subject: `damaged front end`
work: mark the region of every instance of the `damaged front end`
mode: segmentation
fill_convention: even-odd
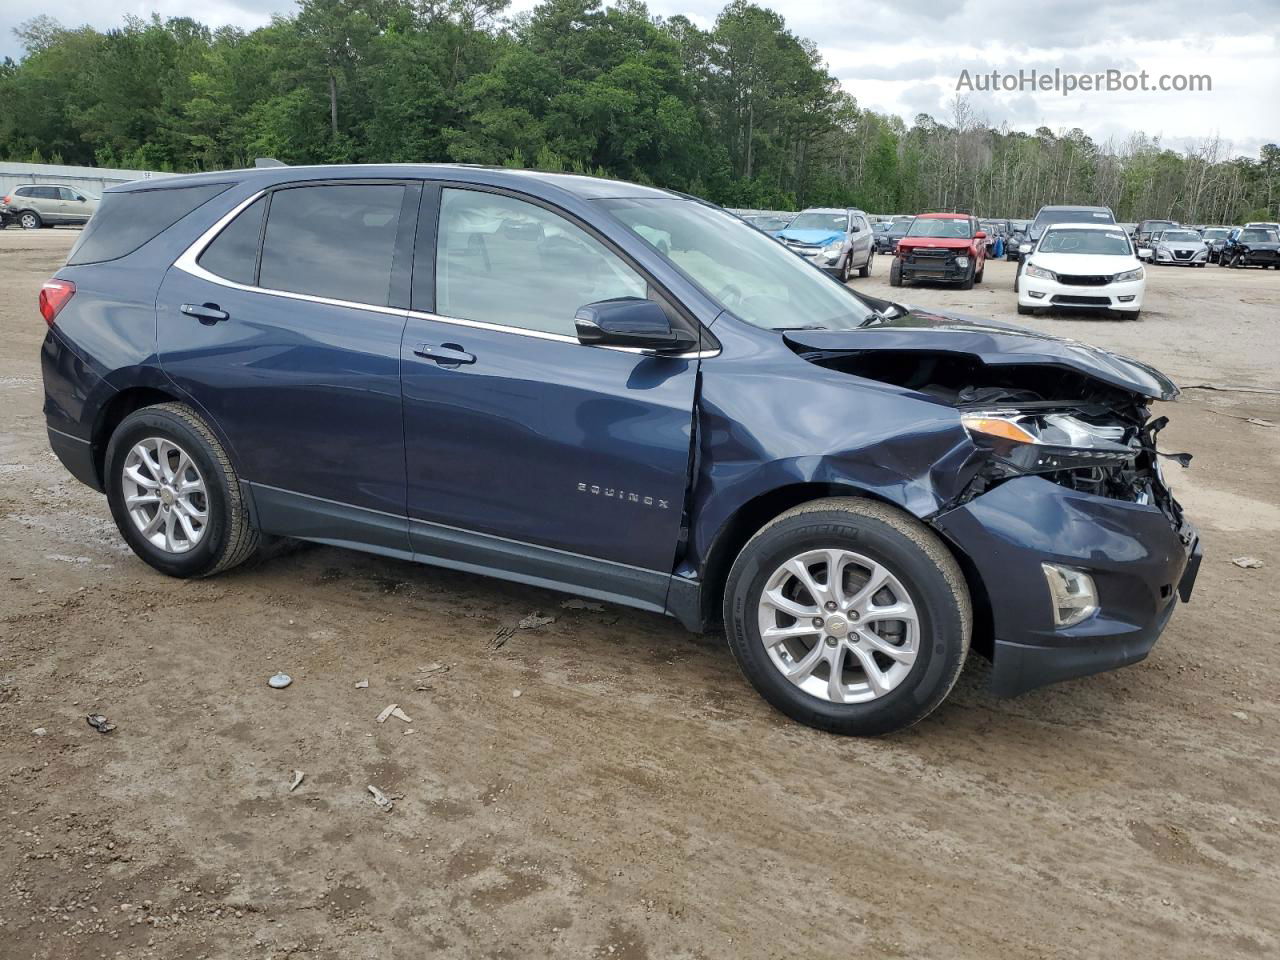
[[[953,494],[926,520],[951,543],[980,587],[986,636],[975,635],[975,647],[993,657],[992,690],[1010,696],[1049,683],[1133,663],[1145,657],[1181,598],[1189,599],[1201,555],[1198,537],[1164,480],[1162,461],[1190,462],[1189,455],[1160,453],[1156,438],[1168,419],[1150,417],[1150,401],[1176,397],[1178,388],[1152,368],[1091,347],[1005,328],[931,316],[913,331],[903,328],[920,314],[909,314],[907,323],[830,335],[798,334],[790,346],[806,360],[831,370],[908,389],[955,409],[972,445],[956,470]]]

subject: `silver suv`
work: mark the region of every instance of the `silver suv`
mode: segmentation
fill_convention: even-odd
[[[14,222],[26,229],[35,229],[62,224],[85,224],[97,209],[100,201],[65,185],[49,184],[22,184],[0,199],[0,220],[6,223]]]
[[[774,234],[787,247],[845,283],[850,280],[855,269],[862,278],[871,272],[874,257],[873,232],[864,211],[848,208],[809,208],[797,215],[786,228]]]

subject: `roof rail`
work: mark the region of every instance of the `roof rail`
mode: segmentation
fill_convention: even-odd
[[[255,159],[255,168],[268,168],[285,167],[288,165],[273,158],[266,158],[260,157]]]

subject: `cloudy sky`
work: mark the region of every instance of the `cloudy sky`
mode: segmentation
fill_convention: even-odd
[[[1073,92],[1020,91],[970,94],[975,107],[990,123],[1024,130],[1081,128],[1100,141],[1142,131],[1175,148],[1217,134],[1237,154],[1255,155],[1264,142],[1280,142],[1280,0],[1114,0],[1106,5],[1065,0],[952,0],[948,3],[904,3],[899,0],[860,0],[848,3],[805,0],[759,0],[783,14],[793,32],[815,39],[834,73],[862,105],[911,120],[920,111],[944,118],[962,70],[978,73],[1040,71],[1149,73],[1153,84],[1163,75],[1209,75],[1212,89],[1206,92]],[[211,25],[234,24],[249,28],[267,22],[272,12],[291,12],[289,0],[49,0],[30,5],[6,0],[0,4],[0,55],[20,56],[21,49],[11,30],[22,20],[43,12],[70,26],[87,23],[102,29],[118,23],[127,14],[195,17]],[[682,13],[709,28],[724,0],[648,0],[651,11],[666,16]],[[530,9],[536,0],[515,0],[513,10]]]

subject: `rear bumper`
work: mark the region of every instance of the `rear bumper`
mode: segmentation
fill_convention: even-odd
[[[47,430],[51,449],[60,461],[74,477],[97,491],[102,492],[102,487],[96,466],[91,442],[58,431],[49,426]]]
[[[993,636],[992,693],[1009,697],[1051,683],[1122,667],[1145,658],[1168,622],[1179,599],[1189,599],[1202,556],[1197,531],[1187,523],[1178,530],[1157,507],[1081,494],[1035,476],[1012,479],[965,505],[935,517],[932,523],[972,561],[990,601]],[[1099,611],[1080,624],[1062,629],[1054,626],[1048,589],[1040,564],[1047,562],[1074,567],[1091,575],[1097,591]]]

